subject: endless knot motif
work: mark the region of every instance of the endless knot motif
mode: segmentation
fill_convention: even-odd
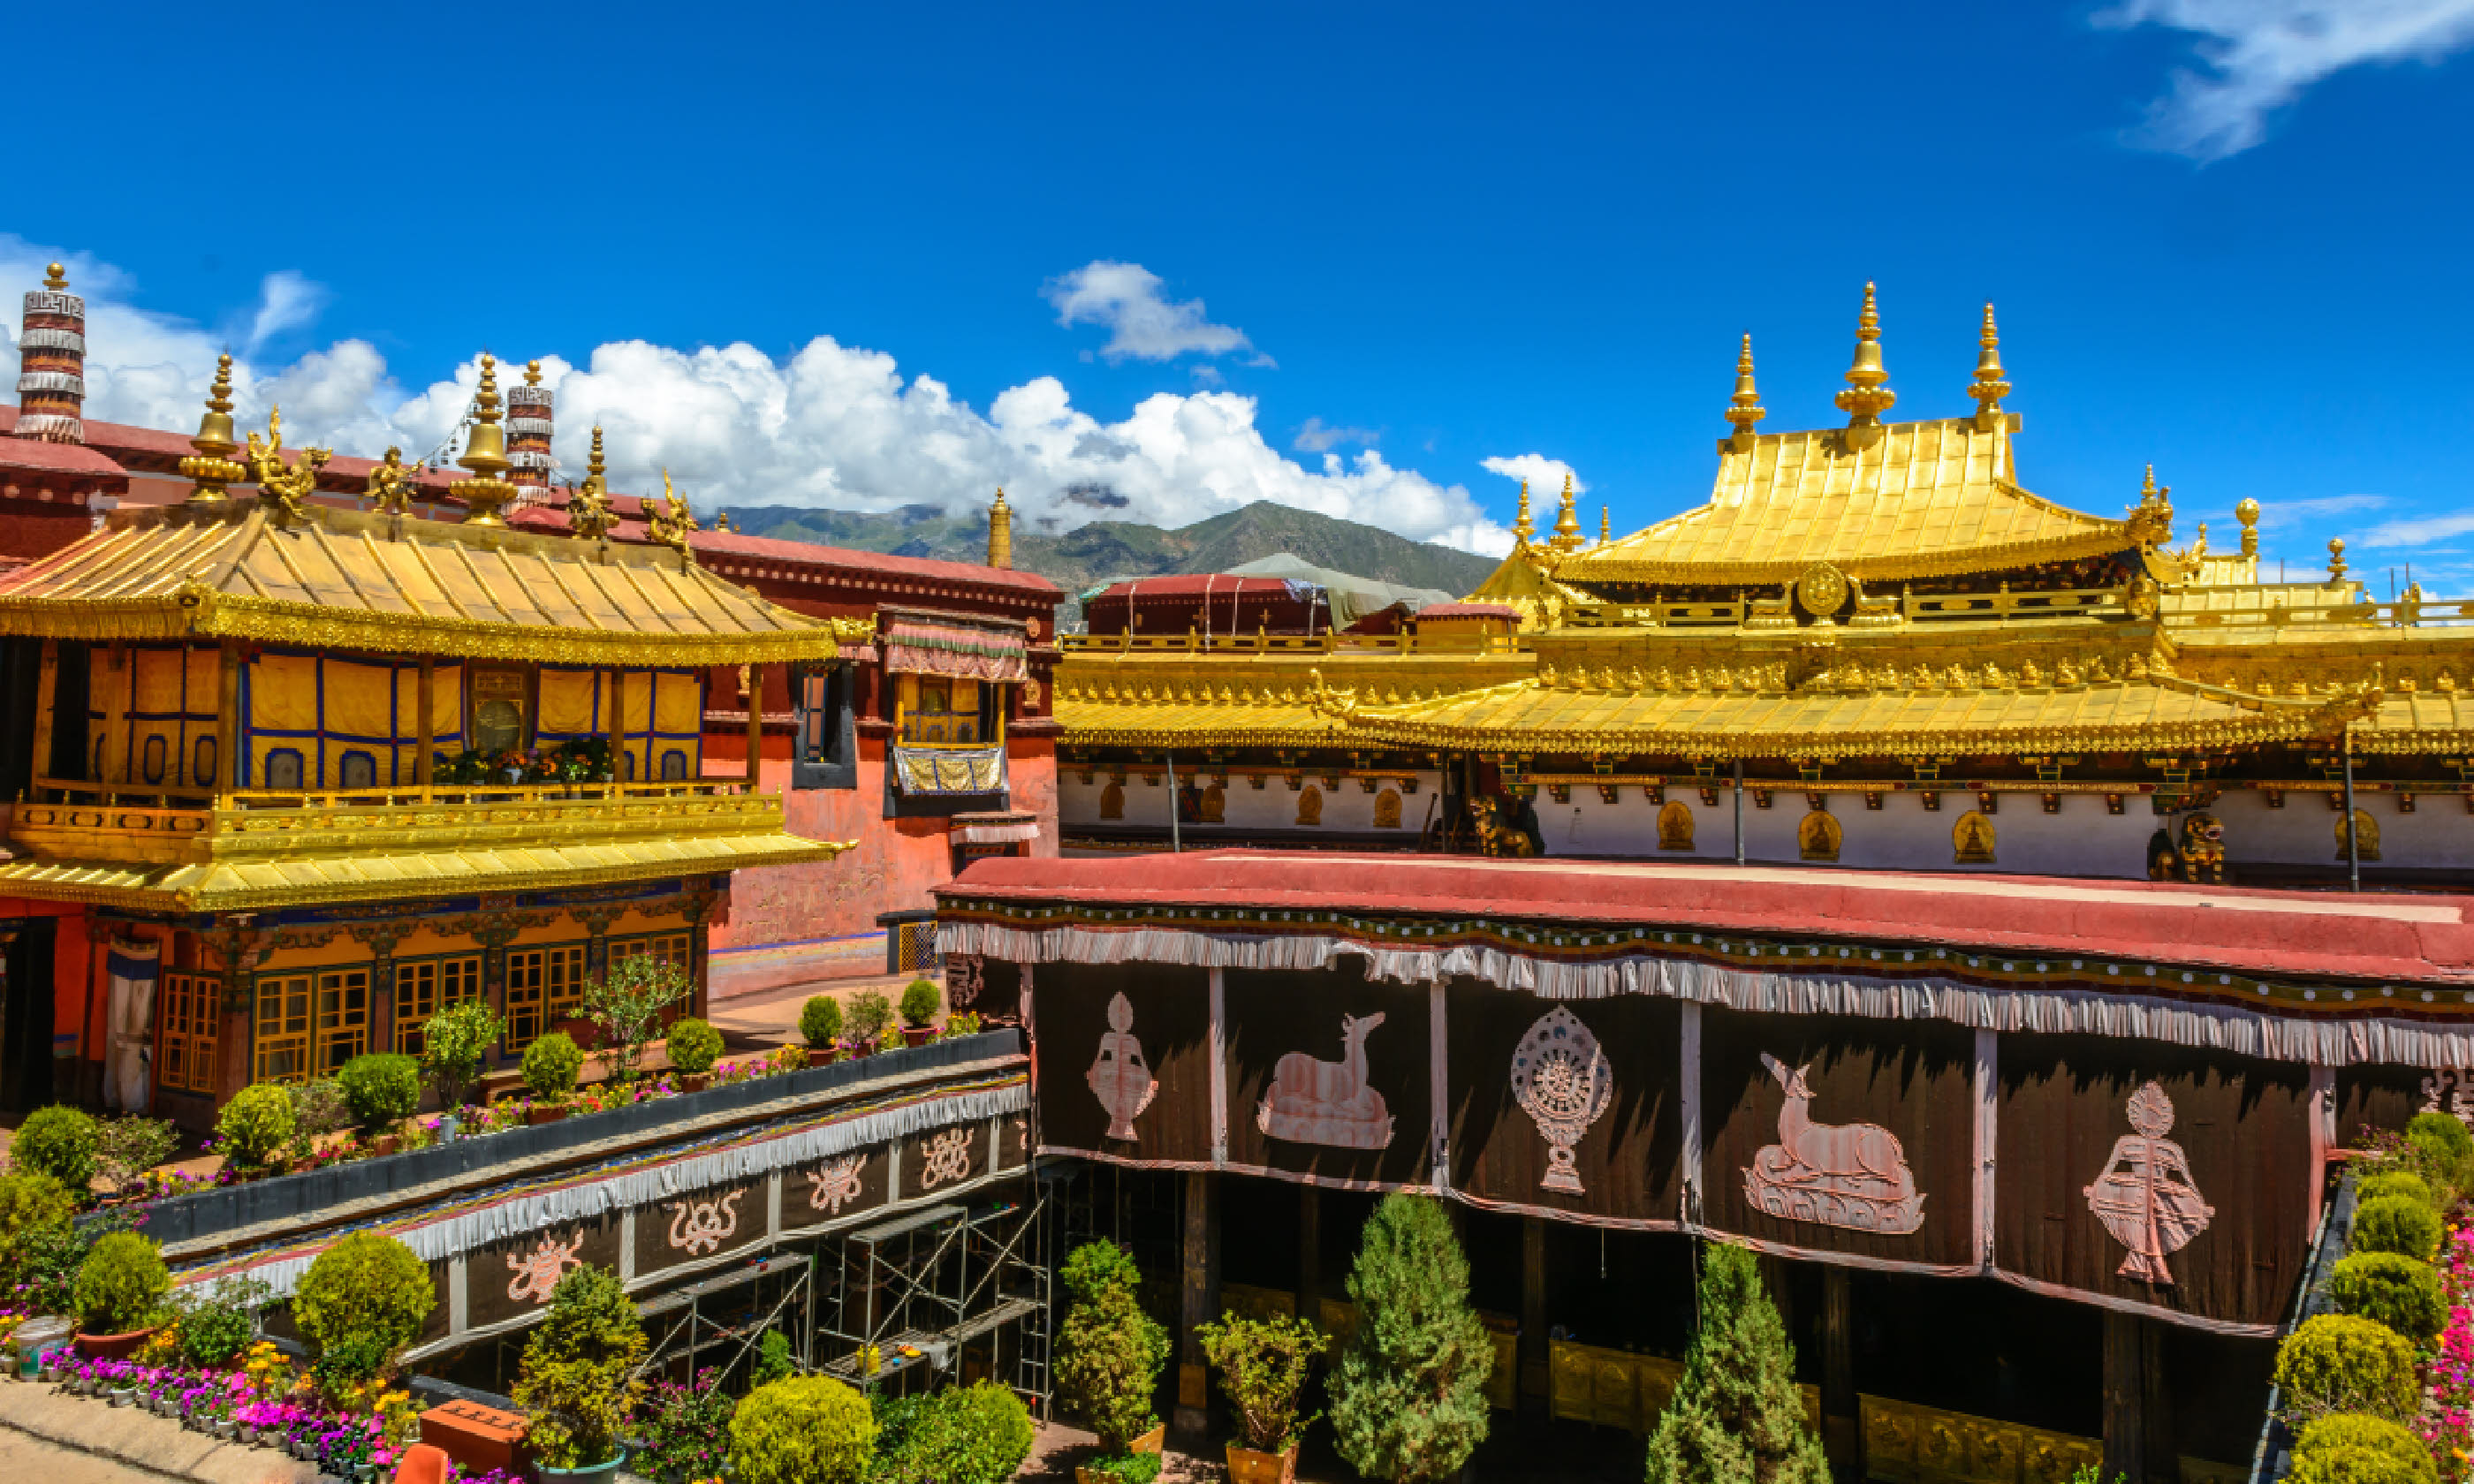
[[[967,1128],[956,1128],[936,1136],[928,1142],[921,1181],[922,1191],[932,1189],[942,1184],[963,1180],[969,1175],[973,1131]]]
[[[737,1221],[735,1203],[745,1193],[742,1188],[732,1190],[717,1201],[669,1203],[674,1214],[667,1239],[668,1245],[691,1256],[703,1251],[715,1251],[735,1233]]]
[[[826,1164],[807,1175],[812,1186],[808,1201],[812,1209],[837,1215],[845,1202],[855,1202],[861,1194],[861,1173],[866,1158],[864,1154],[853,1154]]]
[[[1535,1122],[1549,1145],[1550,1166],[1539,1184],[1544,1188],[1581,1194],[1572,1148],[1607,1108],[1612,1096],[1612,1069],[1591,1032],[1567,1010],[1559,1007],[1535,1023],[1515,1049],[1510,1079],[1515,1098]]]
[[[584,1241],[584,1234],[580,1230],[571,1241],[563,1245],[546,1234],[539,1247],[524,1256],[510,1254],[504,1259],[513,1276],[506,1293],[511,1302],[540,1304],[549,1299],[558,1281],[569,1268],[583,1266],[582,1260],[575,1256]]]

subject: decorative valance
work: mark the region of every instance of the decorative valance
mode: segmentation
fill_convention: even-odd
[[[979,795],[1000,793],[1007,789],[1006,754],[1003,745],[980,748],[890,748],[898,786],[906,793],[925,795]]]
[[[952,821],[952,837],[956,843],[975,845],[1005,844],[1036,840],[1040,832],[1037,816],[1025,810],[955,815]]]
[[[1027,633],[1021,624],[978,623],[964,615],[887,609],[888,621],[884,636],[884,666],[887,672],[941,675],[999,683],[1019,682],[1027,678]]]

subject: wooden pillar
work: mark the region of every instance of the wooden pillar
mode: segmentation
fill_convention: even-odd
[[[243,661],[238,641],[227,637],[220,645],[215,779],[198,781],[227,793],[239,786],[240,770],[241,699]]]
[[[60,656],[58,639],[46,637],[41,642],[32,769],[32,776],[38,778],[55,774],[53,753]],[[33,796],[41,799],[38,789]]]
[[[1522,1266],[1520,1325],[1517,1339],[1519,1409],[1526,1415],[1544,1416],[1551,1391],[1550,1357],[1546,1314],[1545,1251],[1546,1224],[1542,1217],[1522,1217]]]
[[[1300,1185],[1298,1188],[1298,1225],[1297,1310],[1298,1316],[1320,1325],[1321,1276],[1320,1267],[1320,1204],[1318,1187]]]
[[[763,752],[763,714],[764,666],[752,662],[744,667],[745,679],[743,685],[748,711],[745,736],[747,754],[745,792],[751,795],[759,792],[761,781],[761,762]]]
[[[2108,1311],[2103,1316],[2102,1373],[2103,1474],[2125,1484],[2174,1484],[2169,1477],[2151,1475],[2148,1461],[2151,1446],[2147,1403],[2151,1388],[2147,1374],[2150,1343],[2144,1321],[2136,1315]]]
[[[607,725],[610,743],[613,781],[623,781],[627,777],[625,766],[625,745],[626,672],[622,669],[614,669],[611,673],[610,706]]]
[[[1821,1406],[1825,1448],[1837,1477],[1857,1481],[1864,1477],[1859,1399],[1856,1391],[1853,1352],[1852,1272],[1842,1265],[1824,1264],[1820,1341],[1822,1361]]]
[[[1178,1352],[1177,1397],[1171,1424],[1178,1433],[1200,1435],[1207,1430],[1207,1368],[1196,1327],[1219,1319],[1219,1266],[1218,1177],[1210,1171],[1194,1171],[1185,1176]]]
[[[102,781],[108,784],[126,781],[129,774],[125,732],[127,708],[132,679],[132,657],[127,645],[115,643],[107,649],[106,682],[109,688],[104,706],[106,713]]]
[[[2142,1333],[2142,1379],[2141,1419],[2147,1484],[2178,1484],[2181,1471],[2169,1384],[2171,1376],[2163,1351],[2168,1332],[2163,1323],[2143,1317],[2136,1321]]]
[[[423,656],[417,673],[416,711],[416,761],[415,783],[426,792],[433,783],[435,677],[435,657]]]

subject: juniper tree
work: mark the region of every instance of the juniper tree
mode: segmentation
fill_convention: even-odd
[[[1395,1193],[1386,1197],[1369,1221],[1346,1288],[1358,1310],[1358,1324],[1329,1381],[1330,1416],[1341,1455],[1361,1473],[1400,1484],[1438,1480],[1457,1470],[1488,1434],[1489,1413],[1485,1388],[1495,1361],[1492,1339],[1468,1304],[1468,1265],[1442,1207],[1430,1199]]]
[[[1647,1484],[1830,1484],[1831,1474],[1819,1440],[1806,1421],[1801,1394],[1793,1379],[1793,1351],[1777,1309],[1762,1285],[1757,1257],[1745,1249],[1721,1245],[1706,1250],[1699,1288],[1700,1325],[1687,1354],[1684,1374],[1648,1444],[1645,1471]]]

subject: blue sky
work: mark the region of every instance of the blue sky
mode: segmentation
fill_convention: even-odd
[[[590,419],[607,421],[625,484],[667,467],[705,502],[969,506],[1002,480],[1034,523],[1113,515],[1178,523],[1264,495],[1482,548],[1499,544],[1516,486],[1499,469],[1571,467],[1622,531],[1705,496],[1738,334],[1754,333],[1769,429],[1832,424],[1862,282],[1878,280],[1897,419],[1964,412],[1980,304],[1998,303],[2026,486],[2080,509],[2118,511],[2152,459],[2182,513],[2230,545],[2235,499],[2263,501],[2270,554],[2314,566],[2342,533],[2361,571],[2399,564],[2474,591],[2467,230],[2474,218],[2474,0],[2134,0],[2121,5],[1459,8],[1445,6],[581,8],[60,11],[43,24],[72,130],[18,159],[0,216],[0,267],[12,290],[58,251],[95,302],[95,416],[189,427],[218,347],[243,357],[245,406],[359,452],[424,451],[451,426],[478,350],[547,359],[561,394],[560,457],[577,473]]]

